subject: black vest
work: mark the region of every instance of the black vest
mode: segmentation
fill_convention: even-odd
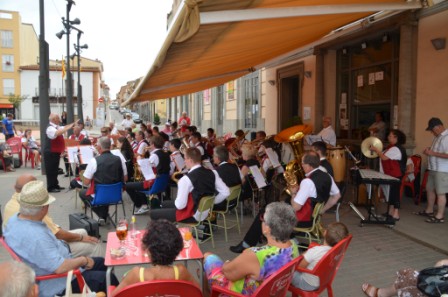
[[[123,181],[124,174],[120,157],[114,155],[108,151],[104,151],[100,156],[96,157],[97,169],[94,174],[94,178],[95,184],[112,184]]]
[[[318,169],[313,172],[312,173],[309,177],[312,181],[316,187],[317,197],[309,197],[311,198],[315,198],[316,203],[317,202],[327,202],[328,199],[330,195],[331,186],[332,184],[330,175]]]
[[[214,195],[216,191],[215,188],[215,175],[212,170],[207,169],[202,166],[199,167],[187,174],[187,175],[191,182],[193,186],[193,191],[191,192],[194,203],[194,211],[196,211],[200,200],[202,197],[207,196]]]
[[[154,152],[158,157],[159,159],[159,162],[156,168],[157,174],[157,175],[162,174],[169,174],[170,168],[170,162],[171,162],[170,158],[169,153],[163,151],[163,150],[160,149]]]
[[[327,173],[331,175],[330,176],[334,178],[334,174],[333,169],[331,163],[326,159],[324,159],[320,161],[320,165],[327,170]]]
[[[223,163],[218,166],[217,171],[219,175],[223,181],[227,186],[228,187],[232,187],[237,185],[241,185],[242,181],[241,182],[241,177],[237,165],[229,163]]]

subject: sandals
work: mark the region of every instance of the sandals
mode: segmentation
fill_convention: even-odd
[[[366,283],[365,282],[362,286],[362,290],[366,296],[371,297],[378,297],[378,291],[379,289],[370,284]]]
[[[432,218],[427,218],[429,219],[425,220],[425,222],[430,223],[436,224],[443,223],[444,223],[444,218],[439,219],[435,217],[430,217]]]
[[[428,213],[424,210],[417,212],[413,212],[413,214],[427,217],[433,217],[434,215],[433,211],[432,213]]]

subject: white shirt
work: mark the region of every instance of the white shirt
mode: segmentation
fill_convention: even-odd
[[[176,208],[180,210],[185,208],[187,206],[188,198],[189,193],[193,191],[194,187],[189,178],[185,175],[179,180],[178,185],[178,191],[177,196],[175,200],[175,204]],[[215,197],[214,203],[218,204],[226,199],[230,195],[230,191],[223,181],[219,176],[216,170],[212,170],[215,176],[215,190],[219,193]],[[204,220],[208,215],[208,211],[204,212],[202,217],[199,217],[199,213],[197,210],[193,217],[198,221]],[[200,165],[195,165],[188,171],[190,172],[202,166]]]
[[[87,166],[83,176],[88,179],[93,179],[94,174],[97,170],[97,165],[96,158],[92,158],[89,162]],[[128,174],[127,172],[126,161],[121,153],[120,155],[118,155],[120,158],[122,166],[124,176],[127,176]]]
[[[333,146],[337,145],[336,144],[336,135],[334,130],[330,124],[328,127],[322,129],[317,135],[321,137],[323,141]]]
[[[149,163],[150,163],[152,167],[156,168],[159,164],[159,158],[157,154],[155,154],[155,152],[161,149],[155,149],[150,152]]]
[[[200,143],[199,141],[198,143],[194,144],[193,143],[194,147],[196,147],[200,152],[202,157],[204,154],[204,149]]]
[[[89,136],[88,132],[84,129],[82,130],[81,130],[80,134],[85,135],[83,136],[87,137]]]
[[[59,126],[51,122],[50,121],[49,125],[46,130],[46,134],[49,139],[55,139],[57,137],[56,134],[57,131],[63,129],[63,127],[61,126]]]
[[[294,202],[298,204],[304,206],[308,198],[313,197],[317,197],[317,193],[315,185],[311,179],[309,178],[305,178],[300,182],[300,187],[298,192],[294,198]],[[330,175],[331,181],[330,197],[331,196],[333,196],[339,193],[339,189]],[[315,170],[319,170],[321,169],[317,168],[306,174],[306,177],[310,176]]]
[[[133,123],[133,120],[129,119],[128,121],[128,119],[124,119],[121,123],[121,127],[122,125],[125,129],[127,128],[131,128]]]
[[[439,153],[448,153],[448,129],[444,130],[441,134],[434,138],[431,148],[431,150],[432,150]],[[448,172],[448,158],[442,158],[434,156],[428,156],[428,169],[433,171],[444,172]]]
[[[149,145],[143,140],[141,141],[140,141],[138,145],[137,154],[143,156],[145,153],[145,148]]]

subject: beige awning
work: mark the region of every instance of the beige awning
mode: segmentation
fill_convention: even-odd
[[[390,0],[205,0],[186,0],[180,7],[166,38],[154,62],[125,105],[131,102],[161,99],[192,93],[225,83],[249,73],[262,66],[264,62],[320,39],[335,29],[380,11],[392,11],[421,8],[420,1]]]

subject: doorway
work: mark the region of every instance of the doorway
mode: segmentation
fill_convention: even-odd
[[[301,97],[302,89],[301,91],[304,69],[304,63],[303,62],[285,67],[278,70],[277,74],[279,86],[278,90],[279,92],[279,108],[278,123],[279,131],[298,124],[301,118]]]

